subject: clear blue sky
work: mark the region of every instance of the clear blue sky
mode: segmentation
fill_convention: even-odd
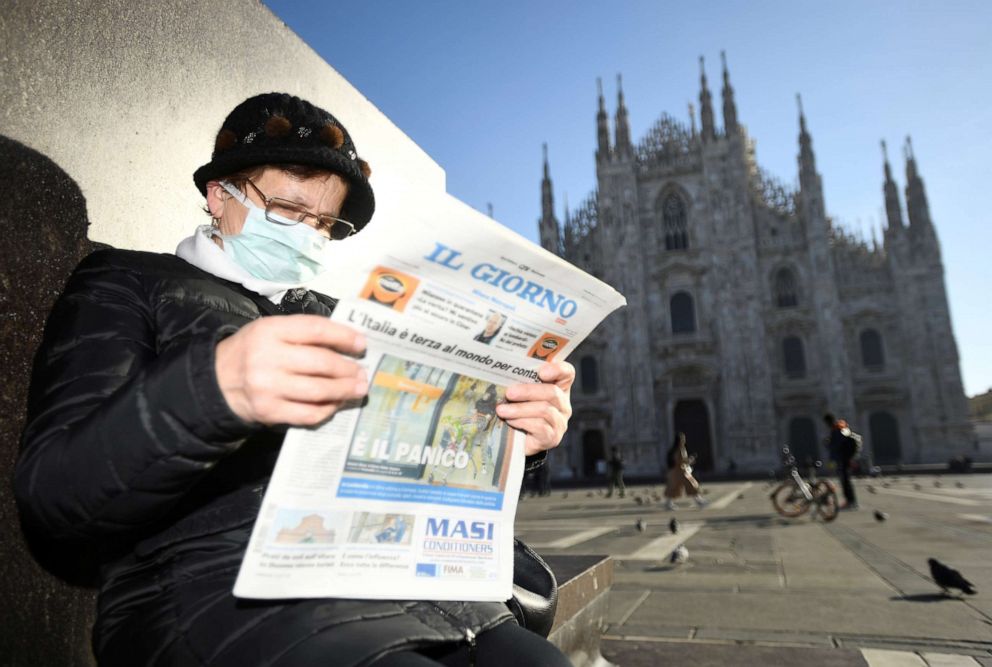
[[[611,115],[615,106],[615,75],[622,72],[633,137],[637,142],[664,111],[685,120],[689,101],[698,101],[698,55],[704,55],[719,118],[719,51],[726,49],[741,121],[756,141],[759,164],[789,185],[796,181],[797,123],[794,94],[801,91],[830,215],[850,230],[870,234],[883,220],[879,139],[887,139],[900,187],[906,185],[900,147],[906,134],[911,134],[942,245],[947,284],[966,392],[970,395],[992,388],[992,319],[986,293],[992,277],[992,234],[988,193],[992,155],[992,2],[734,2],[668,3],[657,0],[584,2],[503,0],[499,2],[373,0],[335,4],[321,0],[266,0],[266,5],[446,169],[449,192],[483,212],[491,201],[497,220],[535,241],[540,207],[541,143],[548,142],[559,218],[566,194],[574,207],[594,187],[596,76],[602,77]]]

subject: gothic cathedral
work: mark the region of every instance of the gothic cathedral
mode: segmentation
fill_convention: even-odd
[[[586,478],[599,474],[612,446],[622,449],[628,475],[658,475],[675,432],[684,431],[700,471],[765,470],[777,466],[780,448],[788,443],[799,458],[827,458],[820,443],[827,433],[821,417],[831,411],[864,435],[865,451],[877,465],[944,462],[969,450],[972,436],[947,301],[940,248],[910,142],[906,143],[905,219],[887,155],[884,159],[884,197],[887,219],[883,243],[870,245],[834,226],[826,211],[811,139],[801,105],[799,109],[799,192],[787,191],[756,164],[753,142],[738,119],[725,59],[723,64],[723,129],[717,129],[706,73],[702,71],[698,130],[692,108],[690,128],[665,114],[636,146],[632,143],[620,80],[612,138],[601,86],[597,119],[597,190],[560,225],[555,216],[547,153],[545,148],[540,239],[544,247],[619,289],[630,305],[612,315],[571,357],[579,372],[572,395],[574,412],[564,445],[553,452],[554,476]]]

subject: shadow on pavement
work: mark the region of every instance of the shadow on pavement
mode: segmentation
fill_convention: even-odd
[[[930,603],[957,599],[942,593],[924,593],[920,594],[914,594],[910,595],[896,596],[889,598],[892,601],[904,601]]]

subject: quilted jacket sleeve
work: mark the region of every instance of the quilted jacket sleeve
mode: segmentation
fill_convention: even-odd
[[[28,404],[28,414],[15,476],[15,491],[24,524],[30,529],[43,531],[50,539],[91,539],[138,528],[160,517],[217,462],[233,450],[256,428],[233,415],[220,391],[214,371],[214,349],[219,338],[236,330],[232,327],[198,333],[162,351],[157,351],[154,312],[140,275],[131,269],[117,267],[109,259],[114,251],[101,251],[89,256],[77,268],[49,317],[42,344],[35,359]]]

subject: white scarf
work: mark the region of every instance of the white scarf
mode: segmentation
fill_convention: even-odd
[[[233,261],[213,239],[214,228],[210,225],[203,225],[198,227],[193,235],[180,242],[176,249],[176,255],[200,269],[220,278],[240,284],[246,288],[269,299],[273,303],[279,304],[288,289],[302,287],[302,285],[273,282],[254,277]]]

